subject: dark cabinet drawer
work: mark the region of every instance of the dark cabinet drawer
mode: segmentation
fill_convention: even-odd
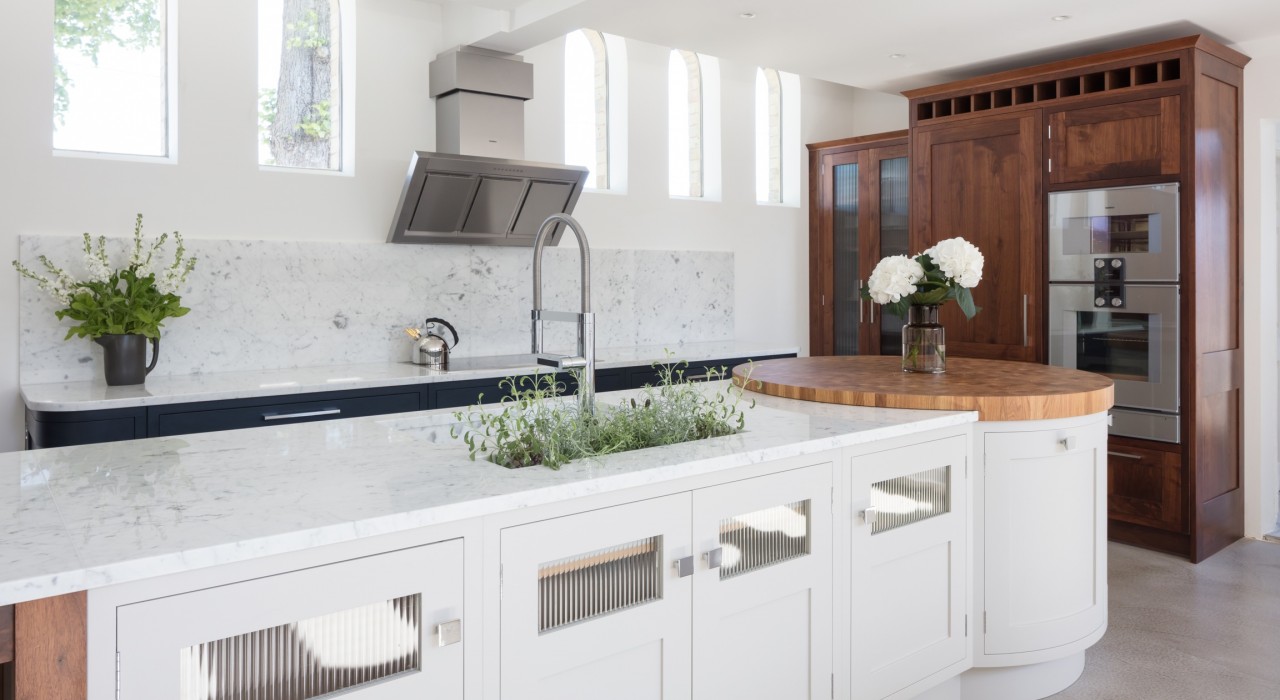
[[[497,403],[503,397],[509,395],[509,387],[500,385],[501,379],[490,379],[460,382],[450,382],[432,388],[430,407],[434,409],[457,408],[482,403],[486,404]]]
[[[262,401],[239,401],[233,406],[227,406],[227,402],[214,402],[154,407],[149,410],[149,436],[154,437],[297,423],[414,411],[422,409],[420,391],[415,390],[401,393],[370,395],[347,395],[335,393],[327,396],[304,395],[283,403],[279,397]]]
[[[691,381],[710,381],[712,371],[719,373],[718,378],[722,379],[730,377],[734,367],[753,361],[759,361],[792,357],[796,355],[774,355],[755,358],[738,358],[692,362],[685,367],[678,367],[677,371],[682,371],[684,379]],[[630,368],[628,382],[628,388],[641,388],[647,385],[656,385],[660,380],[660,368],[653,366]]]
[[[1108,444],[1108,513],[1110,519],[1175,532],[1185,532],[1186,524],[1183,509],[1183,468],[1178,446],[1128,438],[1111,437]]]
[[[38,449],[129,440],[146,436],[146,414],[144,408],[91,411],[52,412],[28,410],[26,415],[27,449]]]

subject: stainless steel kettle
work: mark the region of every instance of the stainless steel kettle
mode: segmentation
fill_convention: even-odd
[[[413,344],[411,352],[411,361],[416,364],[435,369],[447,369],[449,354],[452,348],[456,347],[459,342],[459,338],[456,330],[449,322],[439,318],[429,318],[425,320],[423,330]],[[452,336],[453,341],[451,346],[442,335],[446,329]]]

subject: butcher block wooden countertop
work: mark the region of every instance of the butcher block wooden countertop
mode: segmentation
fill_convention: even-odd
[[[1031,363],[963,358],[947,358],[947,371],[942,374],[903,373],[899,356],[825,356],[768,360],[751,365],[748,389],[765,394],[808,401],[871,407],[979,411],[981,421],[1045,420],[1083,416],[1107,410],[1113,406],[1113,381],[1099,374]],[[743,364],[734,368],[734,381],[740,384],[749,367]]]

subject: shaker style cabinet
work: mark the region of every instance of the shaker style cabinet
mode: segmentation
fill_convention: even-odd
[[[910,254],[908,236],[908,195],[907,140],[905,131],[810,144],[810,352],[814,355],[900,354],[902,318],[886,314],[881,306],[861,299],[860,292],[878,261],[885,256]]]
[[[118,700],[171,700],[175,698],[314,697],[340,692],[353,700],[392,700],[409,697],[463,699],[463,541],[449,541],[121,606],[116,609]]]
[[[730,697],[829,698],[831,666],[831,465],[825,464],[508,528],[501,534],[501,697],[505,699],[582,700],[598,698],[629,700]]]
[[[1176,176],[1180,170],[1181,104],[1177,95],[1061,110],[1049,112],[1049,182],[1053,185],[1109,179],[1170,176]]]
[[[941,317],[946,330],[947,352],[953,356],[1040,362],[1044,360],[1043,247],[1042,129],[1039,113],[1021,113],[915,129],[912,134],[912,241],[914,250],[923,250],[941,240],[959,236],[978,246],[985,259],[983,280],[972,292],[981,313],[967,320],[955,304],[944,305]]]
[[[928,686],[928,678],[963,667],[969,660],[968,581],[968,440],[960,436],[854,457],[848,472],[848,543],[851,586],[847,591],[850,677],[841,679],[853,700],[881,700],[920,682],[922,686],[903,695],[907,698]]]

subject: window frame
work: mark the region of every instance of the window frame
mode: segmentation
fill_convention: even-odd
[[[179,71],[178,50],[178,0],[157,0],[157,5],[164,7],[165,19],[163,24],[165,103],[164,117],[165,127],[164,147],[165,153],[161,155],[153,155],[59,148],[53,146],[56,129],[54,123],[53,100],[49,101],[49,142],[52,156],[58,158],[88,159],[160,164],[177,164],[179,143],[178,132],[178,75]]]

